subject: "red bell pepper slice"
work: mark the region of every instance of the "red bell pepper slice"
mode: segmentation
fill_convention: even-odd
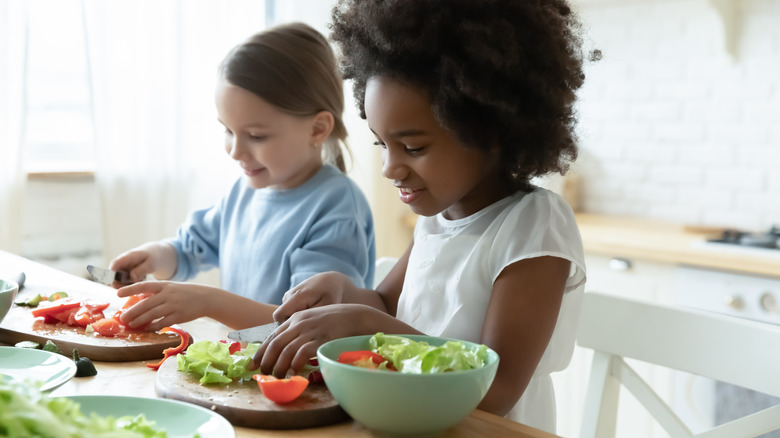
[[[228,344],[229,352],[231,355],[240,350],[241,346],[240,342],[233,342],[222,339],[218,342]]]
[[[300,376],[292,376],[287,379],[279,379],[269,375],[256,374],[252,376],[258,383],[258,385],[266,398],[278,404],[283,404],[291,402],[299,397],[304,391],[309,384],[309,380]]]
[[[379,365],[384,362],[388,362],[388,369],[391,369],[392,364],[384,357],[374,352],[366,350],[361,350],[357,351],[352,351],[344,352],[339,355],[338,362],[345,364],[359,366],[366,368],[378,368]]]
[[[180,329],[172,327],[165,327],[159,331],[162,332],[174,332],[180,336],[181,340],[180,344],[176,347],[167,348],[163,352],[163,357],[158,363],[146,363],[146,366],[154,370],[158,370],[161,365],[170,357],[182,353],[188,346],[190,339],[190,335],[186,332]]]
[[[77,309],[82,305],[78,302],[74,301],[63,301],[66,299],[61,299],[56,303],[50,306],[44,307],[39,307],[32,311],[32,315],[35,317],[44,317],[48,315],[51,316],[58,314],[70,309]]]

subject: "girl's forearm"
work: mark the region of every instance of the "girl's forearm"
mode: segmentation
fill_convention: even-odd
[[[198,285],[200,287],[211,289],[207,291],[205,303],[205,309],[204,316],[212,318],[233,329],[241,329],[270,323],[274,321],[272,315],[277,306],[260,303],[248,298],[229,292],[225,290],[208,286]]]

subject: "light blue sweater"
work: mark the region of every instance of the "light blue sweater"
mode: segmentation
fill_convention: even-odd
[[[373,284],[375,257],[375,239],[371,212],[363,194],[352,180],[332,166],[325,165],[316,175],[299,187],[287,190],[251,189],[241,177],[233,186],[229,194],[213,207],[193,212],[179,229],[176,237],[168,240],[176,250],[178,258],[177,272],[171,280],[182,281],[191,278],[200,271],[219,266],[222,288],[263,303],[281,304],[283,293],[314,274],[326,271],[338,271],[348,276],[356,286],[370,288]]]

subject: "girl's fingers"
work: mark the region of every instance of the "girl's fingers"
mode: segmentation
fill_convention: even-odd
[[[311,358],[316,357],[317,348],[323,343],[313,340],[306,343],[298,350],[293,359],[291,363],[291,367],[294,372],[297,373],[308,363]]]

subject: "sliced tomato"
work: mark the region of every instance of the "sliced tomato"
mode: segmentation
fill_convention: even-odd
[[[257,381],[260,388],[266,398],[278,404],[283,404],[291,402],[300,396],[309,384],[309,380],[300,376],[292,376],[287,379],[279,379],[269,375],[256,374],[252,377]]]
[[[65,299],[61,299],[49,306],[45,307],[39,307],[32,311],[32,315],[35,317],[44,317],[48,315],[53,316],[67,310],[72,309],[77,309],[82,305],[76,301],[66,301]]]
[[[150,294],[142,293],[141,294],[131,295],[127,300],[122,307],[122,309],[127,309],[131,307],[149,296],[150,296]]]
[[[112,337],[121,331],[122,328],[120,324],[116,319],[112,317],[113,318],[104,318],[97,321],[91,324],[94,331],[103,336]]]
[[[360,350],[358,351],[352,351],[344,352],[339,355],[338,362],[341,363],[358,366],[366,368],[377,368],[382,363],[387,361],[389,369],[391,365],[390,362],[382,356],[374,352],[366,350]]]
[[[93,323],[105,318],[105,317],[102,311],[92,312],[87,306],[83,306],[76,312],[74,316],[74,320],[75,324],[80,326],[85,327]]]
[[[101,312],[108,308],[110,303],[105,302],[86,301],[82,303],[82,307],[87,309],[89,312],[94,313]]]

